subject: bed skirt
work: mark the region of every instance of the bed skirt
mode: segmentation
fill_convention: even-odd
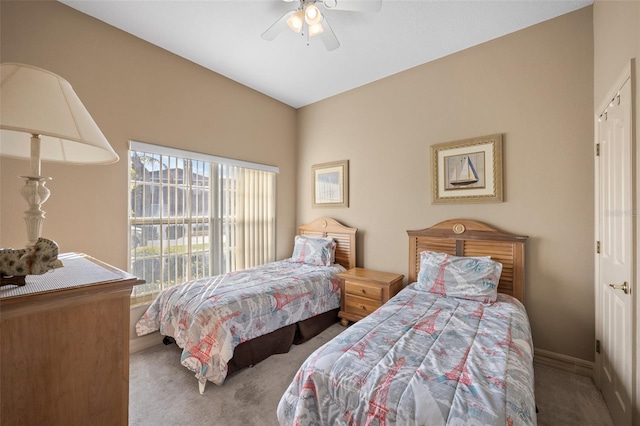
[[[279,329],[267,334],[239,344],[234,350],[234,355],[228,363],[228,374],[256,364],[272,355],[286,353],[290,350],[292,344],[301,344],[314,337],[339,320],[337,315],[340,309],[335,309],[288,326]]]

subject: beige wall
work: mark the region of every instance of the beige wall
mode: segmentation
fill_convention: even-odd
[[[127,150],[130,139],[278,166],[277,237],[279,258],[290,255],[295,228],[296,164],[295,125],[296,111],[292,108],[103,23],[57,2],[7,1],[0,2],[1,22],[1,61],[27,63],[47,69],[62,76],[69,81],[120,157],[118,164],[103,166],[70,166],[43,163],[43,174],[54,177],[49,186],[53,194],[44,206],[46,213],[43,236],[56,240],[63,252],[75,251],[87,253],[123,269],[127,269]],[[0,247],[23,247],[26,242],[26,230],[22,216],[27,204],[18,194],[23,183],[17,176],[27,174],[29,162],[2,158],[0,162]]]
[[[408,262],[408,239],[405,230],[428,227],[444,219],[460,217],[482,220],[502,230],[528,236],[526,305],[531,321],[535,347],[590,361],[594,360],[593,219],[593,58],[592,7],[588,7],[303,108],[299,112],[298,222],[304,222],[320,215],[330,215],[360,230],[358,266],[407,274]],[[503,133],[504,161],[504,203],[432,205],[430,150],[432,144],[491,134]],[[312,209],[309,192],[311,165],[345,158],[350,161],[350,208]]]
[[[127,268],[126,245],[127,141],[132,139],[280,166],[278,185],[278,258],[289,256],[295,226],[325,214],[360,228],[358,265],[407,274],[407,229],[424,228],[444,219],[459,217],[479,219],[506,231],[530,236],[527,248],[527,309],[531,318],[535,347],[593,361],[594,310],[593,297],[593,41],[592,7],[586,8],[382,80],[297,111],[56,2],[15,2],[1,1],[1,60],[36,64],[68,79],[122,159],[110,166],[77,166],[43,165],[43,173],[54,177],[51,199],[44,205],[48,215],[43,235],[58,241],[63,251],[83,251],[122,268]],[[431,205],[429,148],[432,144],[494,133],[504,134],[505,202],[493,204]],[[22,216],[25,204],[18,194],[22,182],[15,177],[29,169],[26,161],[2,159],[0,163],[0,247],[21,246],[26,242]],[[309,194],[311,164],[344,159],[350,160],[350,207],[346,209],[312,209]]]
[[[640,122],[640,73],[638,69],[640,58],[640,1],[603,1],[599,0],[594,3],[593,12],[594,48],[594,112],[599,113],[598,109],[603,103],[608,92],[630,59],[635,57],[635,112],[636,180],[636,187],[637,193],[634,213],[637,219],[640,200],[640,173],[636,171],[640,162],[640,143],[638,143],[638,131],[637,127]],[[640,317],[637,313],[640,305],[640,293],[637,289],[640,282],[640,250],[636,247],[638,259],[636,270],[635,293],[636,319],[636,373],[635,396],[634,425],[640,425],[640,350],[638,350],[640,343]],[[636,241],[640,241],[640,229],[636,229],[638,233]]]

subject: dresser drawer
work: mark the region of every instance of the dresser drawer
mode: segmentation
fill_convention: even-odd
[[[379,301],[348,294],[345,297],[345,309],[346,313],[359,315],[363,317],[367,316],[373,312],[383,304]]]
[[[345,294],[350,295],[358,296],[370,299],[374,299],[377,301],[382,301],[383,289],[380,285],[376,285],[360,282],[345,280]]]

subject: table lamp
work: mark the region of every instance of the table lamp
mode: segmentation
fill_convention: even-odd
[[[24,216],[27,228],[28,245],[24,250],[1,249],[4,260],[0,259],[0,276],[5,277],[43,273],[49,270],[37,252],[54,250],[57,257],[57,244],[46,239],[43,246],[40,236],[45,215],[40,206],[49,198],[50,191],[44,184],[51,178],[41,176],[41,161],[80,164],[107,164],[117,162],[119,158],[68,82],[52,72],[30,65],[14,63],[0,63],[0,156],[30,160],[30,174],[21,177],[26,181],[21,193],[29,205]],[[15,259],[21,259],[16,265]]]

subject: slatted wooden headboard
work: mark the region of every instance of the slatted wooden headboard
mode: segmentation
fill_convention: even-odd
[[[298,230],[298,234],[303,235],[327,237],[331,237],[337,242],[335,254],[336,262],[340,264],[347,269],[355,268],[356,264],[356,236],[357,228],[353,228],[347,227],[332,218],[324,217],[315,220],[308,224],[299,226]]]
[[[498,289],[499,292],[512,295],[524,303],[525,267],[525,243],[528,237],[504,233],[478,221],[462,219],[454,219],[441,222],[429,228],[418,230],[407,231],[409,238],[409,283],[415,282],[419,273],[420,263],[420,253],[425,250],[446,253],[458,256],[490,256],[494,260],[502,263],[503,267]]]

